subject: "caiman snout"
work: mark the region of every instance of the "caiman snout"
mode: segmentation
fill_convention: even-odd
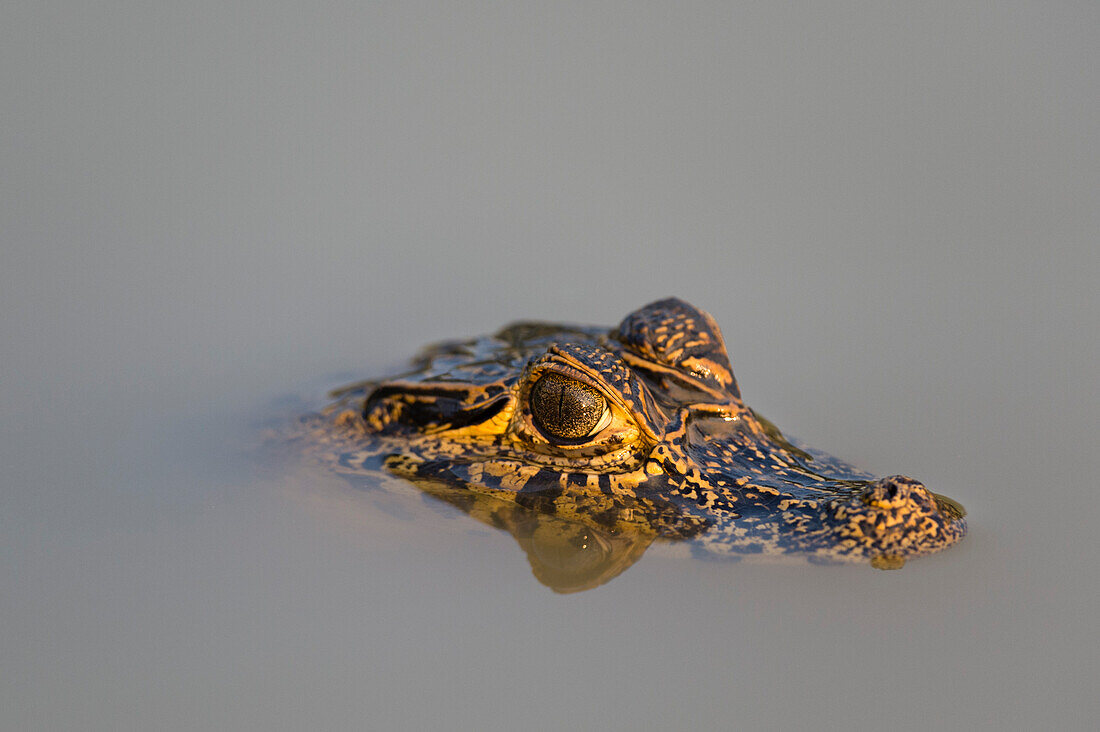
[[[862,552],[878,559],[876,566],[886,567],[896,560],[937,550],[957,541],[967,531],[961,507],[956,504],[943,502],[920,482],[904,476],[896,475],[870,482],[860,495],[833,513],[837,534],[853,549],[862,548]]]

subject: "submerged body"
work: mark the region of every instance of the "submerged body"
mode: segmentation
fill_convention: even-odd
[[[615,330],[521,322],[486,338],[438,345],[425,351],[409,374],[387,381],[358,383],[338,392],[338,402],[310,423],[328,462],[346,476],[395,474],[487,523],[509,530],[525,548],[538,578],[561,591],[575,591],[609,580],[635,561],[654,539],[689,540],[695,553],[729,556],[752,554],[800,555],[814,561],[857,561],[883,568],[898,568],[910,557],[937,551],[958,541],[967,531],[961,506],[903,475],[876,479],[832,457],[793,444],[743,403],[718,327],[710,316],[678,299],[655,302],[627,316]]]

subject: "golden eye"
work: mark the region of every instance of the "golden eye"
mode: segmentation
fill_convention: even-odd
[[[592,435],[610,424],[611,413],[606,400],[598,390],[584,383],[553,372],[548,372],[537,381],[530,390],[529,403],[532,415],[538,427],[548,435],[565,440],[579,440]]]

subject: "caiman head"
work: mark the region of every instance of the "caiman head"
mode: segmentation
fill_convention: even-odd
[[[708,555],[799,554],[813,561],[866,561],[879,568],[899,568],[907,558],[947,548],[966,533],[962,506],[899,474],[877,480],[828,455],[794,444],[743,403],[718,326],[709,315],[680,300],[667,298],[628,315],[616,329],[519,322],[487,338],[437,345],[423,352],[413,372],[389,381],[360,383],[341,391],[327,419],[340,438],[335,460],[343,472],[388,470],[488,523],[510,530],[525,548],[540,579],[567,592],[609,580],[635,560],[654,538],[690,540],[693,551]],[[573,564],[593,565],[589,544],[602,551],[599,571],[572,572]]]

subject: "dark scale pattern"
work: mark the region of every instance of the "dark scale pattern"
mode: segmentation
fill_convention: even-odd
[[[656,539],[691,541],[696,555],[800,555],[812,561],[868,561],[879,568],[897,568],[907,558],[939,550],[959,540],[967,530],[961,507],[908,477],[892,476],[877,480],[833,457],[795,444],[741,402],[721,336],[712,318],[682,301],[669,298],[628,315],[617,330],[538,323],[517,323],[494,336],[430,346],[415,362],[415,371],[392,380],[354,384],[337,393],[338,400],[321,415],[304,421],[304,438],[327,463],[347,477],[393,475],[410,480],[426,493],[457,506],[482,522],[510,531],[527,552],[537,577],[561,591],[576,591],[606,581],[625,569]],[[548,430],[551,418],[562,424]]]

